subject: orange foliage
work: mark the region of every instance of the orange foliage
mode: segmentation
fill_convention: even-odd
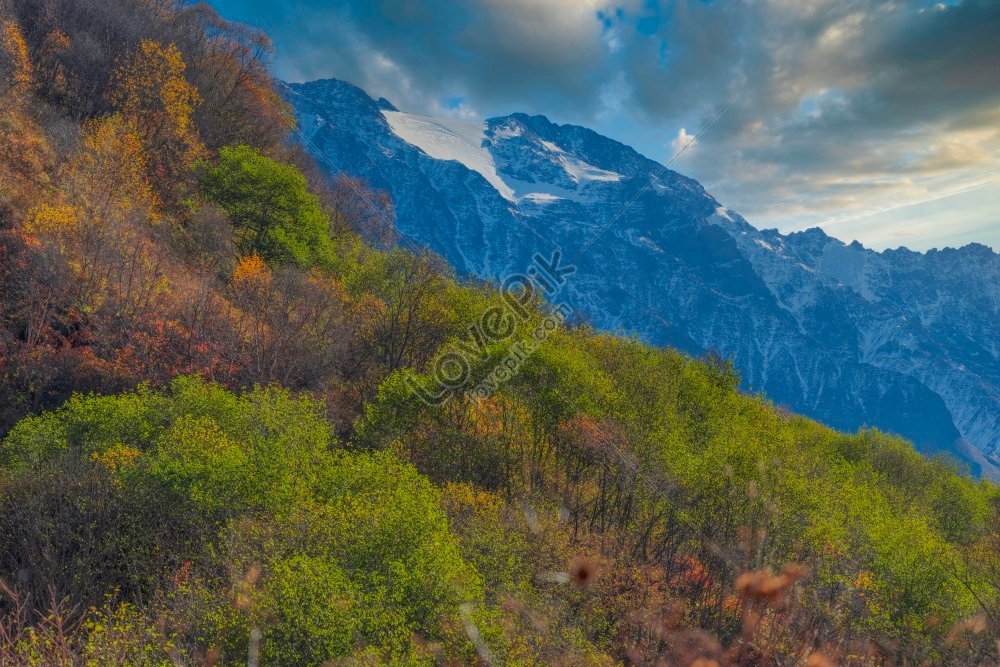
[[[26,41],[18,24],[12,20],[0,18],[0,91],[0,151],[0,218],[8,207],[20,214],[29,203],[38,199],[38,190],[46,184],[46,168],[50,155],[50,148],[41,131],[28,113],[28,105],[34,84],[33,70]]]
[[[722,602],[722,608],[724,613],[731,616],[737,617],[741,615],[743,610],[742,607],[742,601],[738,596],[732,595],[726,595]]]
[[[680,576],[680,581],[688,585],[699,589],[706,590],[710,588],[712,583],[711,577],[705,565],[698,560],[692,557],[684,557],[682,564],[684,568]]]
[[[23,214],[24,210],[43,197],[43,193],[49,183],[48,169],[52,161],[52,151],[49,143],[35,122],[22,112],[14,110],[4,115],[0,99],[0,217],[6,209],[11,209],[17,214]]]
[[[272,276],[272,272],[267,264],[256,252],[250,255],[243,257],[239,262],[233,273],[232,279],[234,284],[241,287],[264,287],[270,284]]]
[[[64,51],[72,45],[72,39],[57,27],[47,33],[44,42],[45,48],[57,53]]]
[[[599,422],[586,414],[580,413],[559,425],[557,440],[575,449],[586,459],[592,460],[606,455],[609,451],[613,452],[620,434],[613,424],[605,421]]]
[[[352,365],[365,364],[364,356],[343,351],[352,339],[344,333],[364,311],[350,302],[341,283],[324,274],[274,276],[260,258],[247,258],[235,269],[231,290],[220,290],[214,272],[204,272],[178,246],[164,240],[177,228],[148,224],[166,219],[182,223],[187,210],[180,205],[195,182],[191,163],[205,154],[203,135],[213,144],[251,142],[262,147],[284,146],[290,114],[271,84],[264,59],[267,47],[249,30],[226,24],[207,8],[184,7],[182,20],[166,5],[144,25],[123,16],[122,24],[92,25],[69,3],[56,3],[56,13],[68,8],[75,20],[32,20],[30,3],[19,3],[15,20],[0,0],[0,249],[0,371],[6,383],[0,390],[0,432],[26,413],[57,405],[74,391],[117,391],[144,379],[157,384],[178,373],[197,373],[235,385],[276,380],[325,391],[336,386],[343,358]],[[69,139],[71,127],[79,127],[79,140],[58,165],[46,129]],[[352,423],[360,399],[354,398],[343,423]],[[269,286],[260,292],[237,289],[255,283]],[[151,36],[131,50],[135,33]],[[222,250],[215,259],[221,266],[230,260]]]
[[[0,19],[0,47],[6,53],[8,65],[0,64],[0,77],[8,81],[8,90],[0,101],[0,105],[8,105],[14,107],[22,107],[31,91],[33,83],[33,73],[27,45],[19,25],[12,20]]]

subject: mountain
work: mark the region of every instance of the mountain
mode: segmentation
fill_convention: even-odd
[[[476,123],[408,114],[341,80],[325,80],[287,86],[304,144],[329,171],[359,176],[394,196],[400,233],[442,254],[460,274],[495,279],[526,271],[534,254],[562,253],[562,261],[577,267],[560,296],[581,318],[604,330],[634,334],[653,344],[673,346],[695,355],[714,351],[734,361],[747,392],[763,392],[776,403],[846,431],[874,425],[912,440],[923,453],[947,452],[969,465],[973,472],[995,476],[1000,470],[1000,256],[981,244],[918,254],[905,249],[877,252],[832,238],[819,229],[790,234],[758,229],[714,199],[698,182],[667,169],[624,145],[582,127],[554,124],[544,117],[515,114]]]

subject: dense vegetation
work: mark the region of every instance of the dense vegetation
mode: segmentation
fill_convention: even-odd
[[[840,434],[738,392],[735,371],[718,359],[699,360],[577,327],[559,328],[492,394],[459,393],[439,406],[420,401],[418,391],[482,318],[509,306],[498,287],[462,285],[432,256],[392,246],[392,212],[386,198],[345,177],[327,184],[293,140],[293,124],[266,71],[267,39],[222,20],[206,7],[161,0],[0,0],[0,368],[0,663],[24,665],[397,664],[995,664],[1000,658],[1000,495],[994,485],[969,479],[944,461],[924,461],[907,442],[876,431]],[[473,356],[472,376],[483,378],[549,314],[534,300],[510,335]]]

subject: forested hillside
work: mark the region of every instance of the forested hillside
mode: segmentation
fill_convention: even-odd
[[[293,119],[268,73],[266,37],[222,20],[206,6],[160,0],[0,0],[0,665],[318,665],[322,664],[669,665],[996,664],[1000,657],[1000,495],[993,484],[973,481],[947,462],[925,460],[906,442],[874,431],[840,434],[739,392],[738,372],[717,357],[700,360],[561,322],[537,294],[458,282],[442,262],[395,236],[389,198],[344,175],[330,184],[295,141]],[[478,390],[440,393],[435,385],[460,351]],[[499,317],[506,333],[484,344],[469,333]],[[495,374],[514,354],[514,372]]]

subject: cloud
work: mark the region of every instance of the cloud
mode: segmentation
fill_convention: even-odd
[[[682,127],[670,145],[672,153],[672,157],[679,156],[683,153],[690,153],[695,149],[696,143],[696,137],[687,133],[686,128]]]
[[[966,230],[975,225],[980,240],[1000,248],[1000,202],[984,206],[985,198],[950,198],[963,214],[944,217],[934,229],[925,219],[921,235],[906,233],[899,216],[918,210],[911,207],[938,199],[1000,173],[1000,92],[996,72],[1000,71],[1000,43],[992,35],[1000,34],[1000,3],[970,0],[949,6],[896,2],[786,2],[774,0],[756,3],[681,3],[655,34],[662,44],[682,44],[669,50],[665,65],[654,60],[649,39],[628,41],[636,53],[627,61],[638,107],[645,117],[684,128],[703,123],[731,89],[739,102],[699,142],[701,149],[684,155],[675,167],[703,181],[718,197],[760,226],[775,225],[787,230],[825,224],[832,233],[881,246],[892,245],[892,239],[922,248],[967,240]]]
[[[215,1],[224,14],[256,23],[275,35],[278,74],[296,81],[334,75],[351,81],[403,108],[419,112],[484,116],[519,111],[543,113],[562,122],[577,122],[626,140],[664,162],[733,96],[737,102],[673,166],[702,181],[718,198],[760,226],[798,227],[856,219],[879,225],[878,213],[928,202],[1000,173],[1000,39],[1000,0],[744,0],[729,2],[700,0],[342,0],[333,6],[319,0],[300,0],[286,11],[277,0]],[[988,207],[980,197],[960,225],[1000,218],[1000,202]],[[1000,223],[987,227],[982,240],[1000,248]],[[864,240],[883,236],[842,224]],[[944,228],[926,244],[949,239]]]
[[[258,0],[247,3],[224,0],[215,3],[222,13],[266,28],[277,21],[278,74],[293,81],[333,76],[343,78],[416,111],[430,112],[439,110],[438,100],[461,95],[473,106],[518,108],[526,103],[557,110],[580,108],[580,118],[598,112],[601,103],[594,90],[613,79],[605,57],[614,47],[614,39],[598,15],[625,5],[598,0],[377,0],[349,0],[331,5],[325,2],[300,2],[283,12],[281,3],[271,0]]]

